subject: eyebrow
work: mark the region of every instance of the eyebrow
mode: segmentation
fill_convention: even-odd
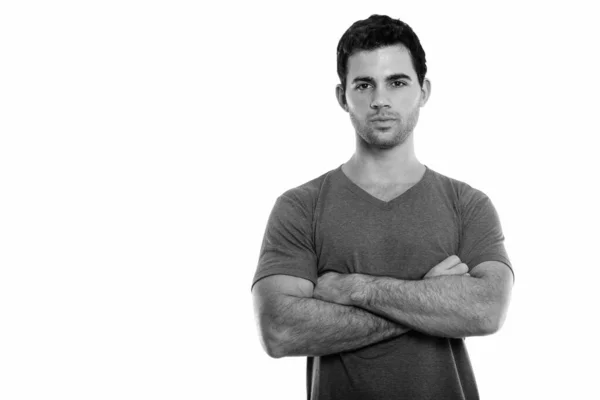
[[[403,73],[399,73],[397,74],[393,74],[387,77],[385,81],[393,81],[401,79],[405,79],[411,81],[413,80],[407,75]],[[360,81],[370,83],[374,85],[375,81],[372,77],[366,76],[358,76],[352,80],[352,84],[353,84]]]

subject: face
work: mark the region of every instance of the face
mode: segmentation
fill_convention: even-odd
[[[354,54],[348,59],[348,72],[345,91],[338,85],[338,99],[342,107],[349,112],[352,123],[357,133],[367,145],[382,149],[391,148],[402,144],[411,135],[418,120],[420,107],[424,105],[428,98],[430,87],[430,82],[426,79],[421,87],[414,69],[409,51],[402,45],[394,45],[370,51],[361,51]]]

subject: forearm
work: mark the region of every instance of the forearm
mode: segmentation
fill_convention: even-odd
[[[463,337],[489,334],[492,329],[489,316],[489,310],[494,301],[491,297],[492,290],[484,280],[465,276],[447,276],[416,281],[408,281],[384,277],[362,276],[351,297],[354,305],[427,334],[445,337]]]
[[[270,310],[268,318],[271,322],[271,332],[276,343],[272,352],[275,357],[288,356],[319,356],[353,350],[405,333],[410,329],[393,322],[362,309],[355,307],[326,302],[312,298],[303,298],[283,295],[280,300],[271,304],[277,304],[276,308]]]

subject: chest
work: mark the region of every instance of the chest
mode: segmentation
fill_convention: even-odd
[[[317,222],[315,234],[315,242],[318,259],[318,272],[322,273],[330,270],[342,273],[361,273],[380,276],[389,276],[401,279],[419,279],[435,265],[450,255],[458,253],[460,237],[460,224],[459,217],[451,205],[431,199],[422,199],[418,201],[396,204],[391,208],[380,207],[364,202],[344,202],[323,207]]]

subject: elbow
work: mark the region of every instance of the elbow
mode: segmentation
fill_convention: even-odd
[[[489,333],[490,334],[496,333],[501,329],[504,324],[505,319],[506,317],[506,313],[504,312],[500,312],[502,313],[497,313],[492,320],[490,326],[488,327]]]
[[[495,318],[491,317],[487,317],[481,324],[480,329],[480,334],[481,336],[485,336],[494,334],[499,331],[501,327],[501,323]]]
[[[284,351],[284,347],[280,344],[282,343],[272,342],[263,342],[263,347],[268,356],[275,359],[281,358],[286,356],[285,352]]]
[[[496,273],[492,274],[486,279],[485,275],[482,279],[486,280],[489,284],[480,286],[481,290],[476,291],[479,295],[477,305],[479,326],[483,335],[488,335],[496,333],[502,328],[505,320],[510,302],[512,282],[512,274],[508,272],[508,268],[503,268],[504,273],[503,277]]]
[[[282,332],[271,329],[272,330],[265,329],[261,329],[261,343],[264,350],[269,357],[277,359],[287,356],[285,343],[284,336]]]
[[[497,333],[502,327],[504,323],[506,316],[506,312],[505,308],[501,307],[492,307],[479,318],[480,323],[479,326],[481,331],[481,335],[489,335]]]

